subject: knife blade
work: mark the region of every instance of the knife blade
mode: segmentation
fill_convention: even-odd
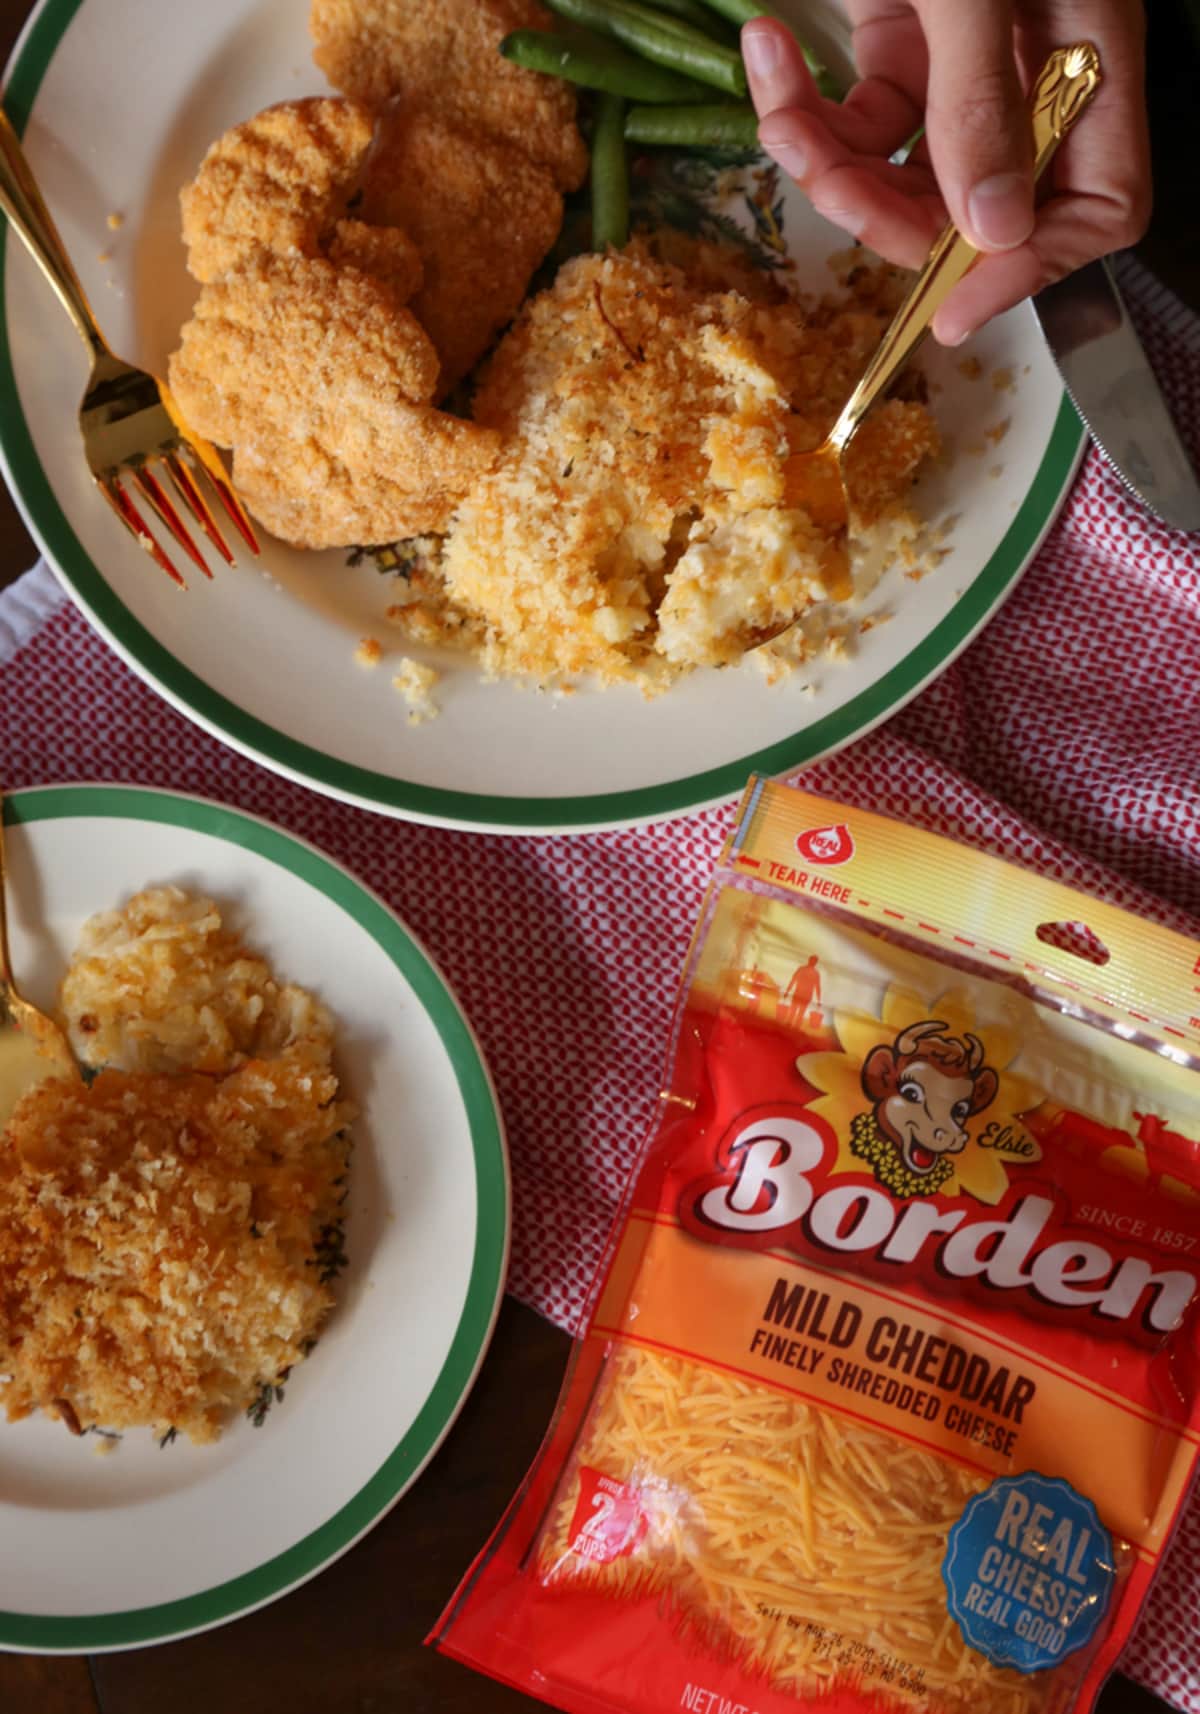
[[[1163,521],[1181,530],[1200,530],[1200,482],[1172,420],[1148,360],[1133,328],[1107,257],[1082,268],[1033,297],[1034,310],[1067,391],[1085,424],[1123,484]]]

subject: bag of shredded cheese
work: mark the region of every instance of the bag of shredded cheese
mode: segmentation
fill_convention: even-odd
[[[685,970],[657,1123],[637,1170],[548,1439],[520,1494],[458,1591],[432,1640],[446,1652],[574,1714],[780,1714],[920,1710],[936,1714],[1055,1714],[1089,1709],[1130,1632],[1188,1493],[1200,1440],[1200,946],[1045,879],[882,817],[754,780],[709,894]]]

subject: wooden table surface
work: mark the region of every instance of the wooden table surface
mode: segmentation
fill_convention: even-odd
[[[422,1638],[508,1501],[536,1449],[553,1405],[569,1347],[565,1335],[511,1300],[507,1300],[482,1374],[447,1442],[415,1487],[369,1535],[332,1567],[286,1598],[234,1624],[181,1643],[88,1658],[0,1655],[0,1714],[320,1714],[515,1714],[536,1704],[422,1648]],[[1141,253],[1185,298],[1200,307],[1200,225],[1183,164],[1194,155],[1194,77],[1172,75],[1191,48],[1178,0],[1156,0],[1152,34],[1152,120],[1155,136],[1157,214]],[[36,553],[6,495],[0,489],[0,588],[32,563]],[[1113,1678],[1100,1701],[1101,1714],[1152,1714],[1166,1706],[1120,1677]],[[27,0],[0,0],[0,58],[5,58],[31,6]]]

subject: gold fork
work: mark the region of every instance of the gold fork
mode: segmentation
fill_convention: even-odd
[[[979,253],[951,223],[940,234],[925,265],[893,319],[865,371],[823,443],[812,451],[793,454],[786,463],[788,502],[805,507],[819,524],[833,531],[824,579],[831,595],[840,600],[851,594],[848,546],[849,502],[844,473],[844,451],[873,405],[889,387],[922,338],[939,307],[970,268]],[[1101,78],[1098,52],[1087,42],[1056,50],[1049,57],[1030,94],[1035,178],[1041,175],[1064,136],[1095,94]],[[792,626],[792,618],[754,635],[758,647]]]
[[[0,108],[0,205],[57,295],[91,354],[92,366],[78,418],[92,479],[119,519],[151,557],[182,588],[185,581],[148,526],[122,478],[127,478],[177,545],[207,577],[213,575],[160,475],[164,471],[178,500],[222,559],[231,566],[235,561],[201,488],[206,479],[241,537],[254,555],[260,551],[253,528],[211,444],[188,430],[164,382],[116,357],[102,334],[35,181],[9,118]]]
[[[20,1097],[36,1084],[53,1077],[79,1078],[79,1068],[63,1030],[49,1017],[20,995],[13,975],[7,934],[3,796],[0,792],[0,1134],[4,1129]]]

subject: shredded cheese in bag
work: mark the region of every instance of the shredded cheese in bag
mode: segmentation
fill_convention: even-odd
[[[439,1648],[575,1714],[791,1714],[817,1707],[829,1714],[1077,1714],[1089,1708],[1129,1634],[1189,1489],[1200,1448],[1200,1022],[1190,1011],[1200,946],[1046,880],[884,819],[757,780],[749,788],[688,956],[657,1124],[637,1168],[549,1438],[528,1481],[434,1633]]]
[[[669,1355],[633,1347],[620,1352],[609,1367],[601,1399],[579,1447],[577,1468],[539,1551],[543,1579],[585,1578],[596,1588],[627,1595],[661,1590],[673,1596],[698,1633],[733,1652],[775,1684],[812,1697],[864,1665],[900,1693],[956,1708],[1023,1714],[1048,1707],[1049,1684],[991,1664],[967,1646],[947,1610],[941,1568],[949,1528],[985,1482],[969,1470],[913,1445],[751,1382]],[[574,1517],[592,1471],[604,1471],[638,1492],[647,1532],[634,1554],[599,1564],[578,1561]]]

